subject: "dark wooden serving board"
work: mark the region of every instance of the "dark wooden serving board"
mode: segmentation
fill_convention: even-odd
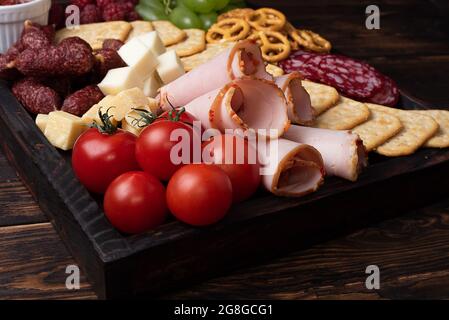
[[[44,212],[47,214],[67,246],[87,275],[100,298],[112,298],[159,294],[178,287],[289,251],[307,246],[380,220],[395,216],[407,210],[433,202],[449,193],[449,150],[422,149],[412,156],[390,159],[378,156],[371,156],[371,164],[354,184],[337,178],[329,178],[318,192],[303,198],[282,198],[263,193],[257,197],[235,207],[222,222],[208,228],[193,228],[176,221],[170,221],[153,231],[133,236],[123,236],[109,224],[97,202],[74,176],[67,153],[61,153],[51,146],[36,126],[33,119],[12,95],[6,83],[0,81],[0,129],[3,139],[1,143],[8,158],[14,165]],[[402,93],[401,106],[405,108],[425,107],[422,102]]]

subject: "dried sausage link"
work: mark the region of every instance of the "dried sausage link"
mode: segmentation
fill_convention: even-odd
[[[95,85],[91,85],[86,87],[75,92],[67,97],[64,101],[61,110],[79,116],[83,115],[90,107],[99,102],[104,96],[100,89]]]
[[[90,45],[79,37],[71,37],[63,40],[59,45],[37,50],[33,49],[27,49],[20,53],[15,61],[15,66],[22,74],[29,76],[45,77],[58,76],[79,76],[90,72],[94,65],[94,58]]]
[[[27,110],[34,114],[47,114],[52,111],[59,109],[61,105],[61,99],[55,90],[43,84],[36,79],[31,77],[27,77],[18,81],[14,83],[12,87],[12,91],[15,96],[22,104]]]

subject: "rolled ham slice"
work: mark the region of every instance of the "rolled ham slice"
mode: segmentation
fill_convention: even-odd
[[[323,182],[324,178],[324,165],[322,157],[316,149],[309,145],[298,143],[284,139],[278,139],[276,140],[270,140],[265,143],[266,148],[261,148],[260,141],[257,144],[257,149],[259,153],[259,158],[263,164],[262,179],[263,186],[269,191],[276,195],[283,196],[292,196],[299,197],[316,191]]]
[[[170,83],[164,86],[160,90],[160,99],[162,107],[167,110],[170,106],[170,102],[174,107],[183,106],[196,98],[205,94],[215,89],[221,88],[232,80],[246,76],[250,76],[262,79],[272,80],[272,77],[266,72],[264,63],[259,46],[255,42],[248,40],[239,42],[210,61],[203,64]]]
[[[322,154],[327,175],[336,176],[352,181],[356,181],[360,172],[367,164],[367,159],[365,149],[361,140],[358,135],[349,131],[342,131],[323,129],[304,127],[292,125],[284,135],[283,138],[300,143],[306,143],[316,148]]]
[[[297,72],[292,72],[292,73],[285,75],[280,76],[275,78],[275,82],[281,89],[284,93],[288,104],[288,116],[292,123],[301,124],[310,124],[314,121],[315,117],[315,113],[312,107],[310,97],[306,90],[303,87],[301,82],[303,78],[301,74]]]
[[[239,129],[245,132],[251,129],[256,130],[257,135],[266,136],[273,138],[278,138],[283,134],[290,124],[287,113],[287,104],[282,91],[272,81],[250,78],[243,78],[232,81],[220,89],[216,89],[197,98],[185,105],[185,109],[199,120],[205,129],[217,129],[223,132],[227,129]]]

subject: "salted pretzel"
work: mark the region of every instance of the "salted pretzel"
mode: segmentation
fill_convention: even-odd
[[[298,31],[297,30],[291,23],[287,21],[282,32],[283,34],[287,35],[290,42],[293,50],[295,50],[299,49],[299,45],[295,39],[299,37]]]
[[[254,40],[260,45],[263,57],[265,61],[273,63],[280,61],[288,57],[291,51],[290,43],[286,36],[281,33],[277,31],[255,31],[248,39]]]
[[[278,31],[282,30],[286,22],[286,18],[284,14],[274,9],[270,8],[261,8],[249,14],[248,14],[246,18],[249,24],[255,29],[259,31]]]
[[[251,29],[249,24],[245,20],[236,18],[228,18],[220,21],[211,26],[206,35],[206,39],[208,43],[219,43],[225,41],[236,41],[244,39],[249,35]]]
[[[232,18],[234,18],[247,19],[245,18],[256,10],[249,8],[237,8],[230,11],[224,13],[218,16],[217,21],[221,21],[225,19]]]
[[[296,33],[292,33],[292,38],[301,46],[312,51],[320,53],[326,53],[330,52],[331,48],[331,43],[327,40],[320,36],[320,35],[309,30],[302,30],[298,29]]]
[[[299,50],[299,46],[297,42],[292,38],[289,36],[287,36],[288,39],[290,43],[291,49],[292,50],[294,51]]]
[[[286,36],[290,43],[291,49],[291,50],[295,51],[299,49],[299,45],[293,37],[293,33],[297,33],[297,30],[287,21],[282,31],[279,31],[285,36]]]

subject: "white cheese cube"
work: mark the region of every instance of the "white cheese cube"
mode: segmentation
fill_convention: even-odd
[[[167,84],[171,82],[184,74],[185,72],[181,61],[174,50],[170,50],[165,53],[159,56],[158,59],[159,63],[157,67],[157,71],[160,77],[164,84]]]
[[[75,142],[78,137],[88,128],[83,122],[81,118],[65,112],[63,111],[54,111],[49,114],[47,124],[44,133],[47,138],[52,145],[63,150],[68,150],[72,149]]]
[[[113,105],[114,100],[115,96],[107,95],[99,102],[93,106],[82,116],[82,120],[85,125],[91,125],[94,121],[98,124],[102,124],[101,120],[99,116],[99,111],[100,107],[102,113],[108,112],[109,115],[115,115],[116,109]],[[118,124],[114,117],[110,118],[113,125]]]
[[[158,89],[162,86],[162,82],[159,77],[158,73],[155,70],[148,79],[144,81],[143,86],[143,91],[146,96],[151,97],[155,97],[157,94]]]
[[[129,89],[123,91],[118,94],[110,101],[111,105],[115,107],[114,112],[114,118],[118,121],[122,121],[126,114],[133,108],[147,108],[149,104],[148,98],[146,97],[141,89],[136,87]]]
[[[109,70],[106,76],[98,86],[104,95],[115,95],[122,91],[130,88],[139,87],[143,87],[143,82],[147,77],[142,77],[142,73],[135,69],[128,66]]]
[[[156,67],[158,62],[156,54],[141,41],[137,37],[128,42],[123,45],[118,51],[118,53],[123,60],[127,65],[132,67],[140,73],[146,78]]]
[[[152,31],[152,32],[145,33],[137,37],[139,41],[140,41],[148,48],[153,52],[155,56],[158,56],[166,52],[166,49],[162,41],[156,31]]]
[[[36,117],[35,122],[37,126],[40,130],[41,132],[45,132],[45,130],[48,120],[49,115],[47,114],[38,114]]]

